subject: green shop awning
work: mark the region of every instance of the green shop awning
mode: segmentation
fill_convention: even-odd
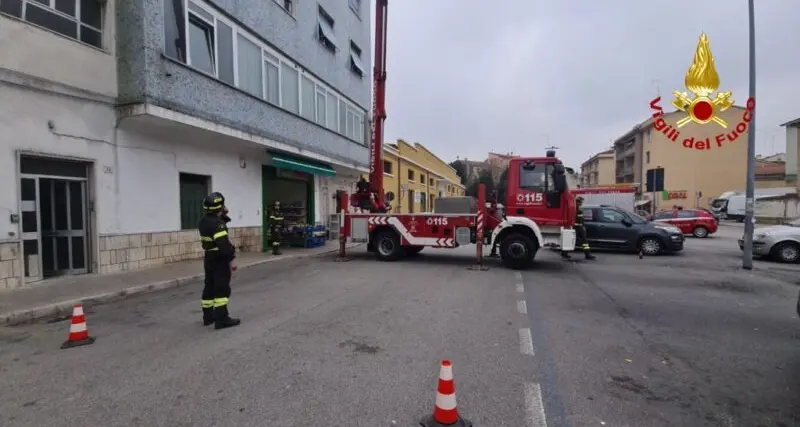
[[[332,177],[336,175],[336,171],[328,165],[294,157],[285,155],[278,155],[272,154],[271,157],[275,167],[300,172],[329,177]]]

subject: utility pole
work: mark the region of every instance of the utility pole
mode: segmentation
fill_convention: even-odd
[[[754,107],[752,113],[752,119],[748,127],[747,171],[744,236],[742,265],[743,269],[750,270],[753,268],[753,239],[754,225],[755,156],[756,112]],[[756,92],[756,71],[754,9],[754,0],[748,0],[749,24],[749,98],[755,100]]]

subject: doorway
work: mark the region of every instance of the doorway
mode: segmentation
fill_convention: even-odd
[[[89,228],[88,177],[88,163],[21,157],[20,191],[22,218],[23,261],[25,280],[29,282],[48,277],[88,273],[89,269],[88,232]]]

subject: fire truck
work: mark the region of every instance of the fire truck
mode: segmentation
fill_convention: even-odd
[[[383,190],[383,127],[386,116],[385,109],[387,0],[376,0],[375,48],[373,76],[373,97],[370,146],[370,168],[369,179],[358,193],[351,196],[345,193],[340,194],[339,233],[340,259],[345,259],[346,242],[367,243],[368,251],[373,252],[378,260],[393,261],[420,253],[425,247],[453,248],[476,244],[476,265],[483,266],[483,245],[498,245],[503,265],[515,269],[523,269],[532,265],[537,251],[543,248],[552,248],[567,251],[574,251],[576,235],[573,229],[576,211],[575,200],[567,185],[566,169],[553,150],[547,151],[544,157],[515,158],[510,161],[504,213],[500,215],[495,208],[496,202],[488,204],[485,186],[479,184],[477,198],[437,198],[437,212],[408,214],[393,213]]]

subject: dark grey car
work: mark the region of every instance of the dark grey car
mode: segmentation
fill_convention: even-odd
[[[647,255],[676,252],[683,250],[684,237],[680,230],[672,225],[650,222],[636,214],[614,206],[606,205],[583,205],[583,209],[585,225],[590,246],[594,249],[636,252],[640,250]]]

